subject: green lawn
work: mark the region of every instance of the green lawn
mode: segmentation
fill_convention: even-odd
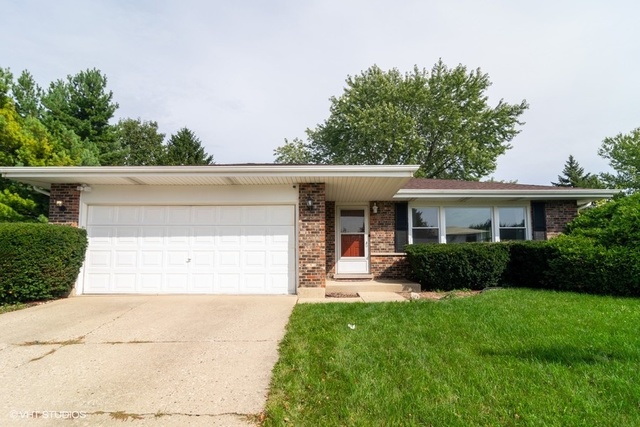
[[[267,405],[265,426],[395,426],[399,425],[468,426],[640,426],[640,300],[540,291],[507,289],[490,291],[474,297],[404,303],[362,304],[305,304],[295,306],[280,352]]]

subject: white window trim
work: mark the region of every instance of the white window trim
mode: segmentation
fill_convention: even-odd
[[[532,240],[533,236],[532,228],[531,205],[529,201],[525,202],[478,203],[470,204],[466,202],[439,204],[439,203],[414,201],[408,204],[408,243],[413,245],[413,217],[412,210],[415,208],[438,208],[439,240],[440,244],[446,244],[446,220],[445,209],[450,207],[461,208],[491,208],[492,232],[492,242],[500,242],[499,212],[498,209],[505,207],[517,207],[524,208],[525,212],[525,240]]]

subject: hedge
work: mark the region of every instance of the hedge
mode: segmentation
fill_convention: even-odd
[[[558,249],[556,246],[550,245],[548,241],[513,241],[505,243],[509,253],[509,262],[502,278],[503,284],[515,287],[540,288],[545,288],[551,286],[548,277],[549,264],[551,260],[557,257]]]
[[[554,248],[555,256],[550,260],[546,275],[546,287],[552,289],[600,294],[623,296],[640,296],[640,248],[632,248],[624,246],[616,246],[606,247],[586,237],[562,236],[549,242],[549,246]]]
[[[67,296],[73,287],[84,259],[87,245],[87,236],[85,230],[63,225],[58,225],[23,223],[1,223],[0,228],[0,304],[45,300]]]
[[[445,291],[463,288],[477,290],[499,285],[509,259],[508,249],[505,245],[494,243],[442,244],[419,244],[407,245],[405,249],[411,273],[412,279],[420,283],[423,290],[441,290]]]

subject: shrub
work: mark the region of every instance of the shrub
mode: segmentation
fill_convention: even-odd
[[[413,279],[419,282],[424,290],[452,290],[458,288],[467,288],[477,290],[498,285],[508,262],[508,251],[505,245],[492,243],[463,243],[459,244],[438,245],[418,244],[405,246],[405,250],[410,267],[410,273]]]
[[[42,224],[6,223],[0,225],[0,303],[13,303],[56,298],[68,295],[72,288],[84,260],[87,243],[86,231],[68,226]]]
[[[515,287],[542,288],[549,286],[546,279],[550,261],[557,255],[557,248],[546,241],[513,241],[505,244],[509,252],[509,261],[503,277],[503,282],[507,285]]]
[[[546,285],[551,288],[561,290],[623,296],[640,296],[640,249],[621,246],[606,247],[589,238],[577,236],[562,236],[548,243],[555,249],[555,255],[549,262],[549,267],[546,273]]]
[[[592,238],[598,243],[608,247],[618,245],[630,247],[640,247],[640,192],[630,196],[619,196],[597,207],[585,210],[575,219],[568,224],[566,230],[567,235]]]

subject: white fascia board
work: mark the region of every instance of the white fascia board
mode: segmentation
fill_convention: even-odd
[[[25,179],[33,178],[42,179],[63,177],[77,180],[94,176],[128,177],[162,175],[181,176],[195,176],[204,175],[226,177],[258,176],[303,177],[400,177],[411,178],[420,167],[415,165],[309,165],[235,166],[107,166],[79,167],[75,166],[63,167],[10,167],[0,168],[0,173],[4,178]]]
[[[264,176],[268,175],[287,176],[390,176],[402,177],[413,176],[420,166],[406,165],[340,165],[278,166],[213,166],[96,166],[40,167],[0,167],[0,172],[8,177],[25,175],[41,177],[46,176],[58,176],[114,175],[119,176],[167,174],[172,175],[206,175],[229,176],[256,175]]]
[[[600,189],[547,190],[434,190],[412,189],[400,189],[393,199],[413,200],[416,199],[436,199],[440,200],[470,198],[471,199],[516,199],[539,200],[595,200],[613,197],[620,192],[620,190]]]

